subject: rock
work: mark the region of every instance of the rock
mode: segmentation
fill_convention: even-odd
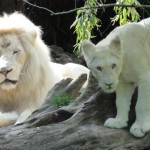
[[[45,150],[109,150],[146,150],[150,149],[150,132],[144,137],[139,139],[132,136],[129,132],[129,127],[124,129],[113,129],[107,128],[103,126],[105,120],[109,117],[114,117],[116,113],[115,100],[115,94],[106,94],[99,89],[96,82],[94,78],[90,74],[89,82],[87,87],[82,93],[78,93],[78,89],[84,82],[86,79],[85,75],[82,75],[75,83],[74,85],[70,85],[72,79],[66,79],[55,85],[53,89],[48,95],[45,103],[36,111],[35,111],[27,121],[19,125],[6,127],[0,129],[0,150],[38,150],[36,149]],[[63,92],[67,92],[71,94],[77,93],[75,99],[68,106],[64,106],[59,108],[53,108],[51,104],[51,100],[53,96],[58,95]],[[134,108],[137,96],[137,90],[132,99],[132,104],[130,114],[130,122],[129,126],[135,119],[135,115]],[[79,84],[82,80],[83,80],[83,83]],[[75,84],[81,85],[79,87]],[[74,91],[71,90],[74,89]]]
[[[65,51],[60,47],[53,45],[50,46],[51,52],[51,56],[53,61],[57,63],[66,64],[64,63],[69,63],[73,62],[79,64],[85,64],[83,60],[83,59],[80,58],[80,59],[75,56],[76,55],[67,52],[63,52]]]

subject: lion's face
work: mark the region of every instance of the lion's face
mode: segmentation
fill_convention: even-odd
[[[90,41],[85,41],[83,44],[83,52],[86,62],[92,73],[98,81],[99,82],[99,86],[106,92],[109,93],[114,92],[117,86],[119,81],[118,80],[122,67],[122,54],[120,48],[118,50],[118,43],[116,43],[116,47],[115,48],[115,43],[109,43],[109,45],[106,41],[106,43],[101,42],[97,45],[92,44]]]
[[[0,37],[0,88],[8,90],[11,89],[15,88],[18,82],[21,75],[22,75],[21,72],[23,68],[27,58],[26,52],[25,52],[22,44],[21,43],[20,39],[14,34],[1,34]]]
[[[102,52],[94,58],[89,64],[88,62],[88,66],[90,69],[95,78],[98,80],[99,84],[99,85],[105,92],[109,93],[114,92],[118,84],[118,79],[120,74],[121,66],[121,60],[118,59],[109,53],[107,52]]]

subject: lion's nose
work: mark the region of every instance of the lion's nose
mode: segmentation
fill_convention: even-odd
[[[13,70],[11,69],[9,69],[5,67],[4,67],[0,69],[0,73],[1,73],[5,75],[6,75]]]

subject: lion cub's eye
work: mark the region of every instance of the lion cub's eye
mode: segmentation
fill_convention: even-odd
[[[102,71],[102,67],[99,66],[95,68],[98,69],[96,70]]]
[[[116,64],[112,64],[112,69],[116,68]]]

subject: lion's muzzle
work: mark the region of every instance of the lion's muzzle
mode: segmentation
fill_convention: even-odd
[[[1,68],[0,69],[0,73],[1,73],[6,76],[7,76],[8,73],[12,71],[12,69],[5,67]]]

